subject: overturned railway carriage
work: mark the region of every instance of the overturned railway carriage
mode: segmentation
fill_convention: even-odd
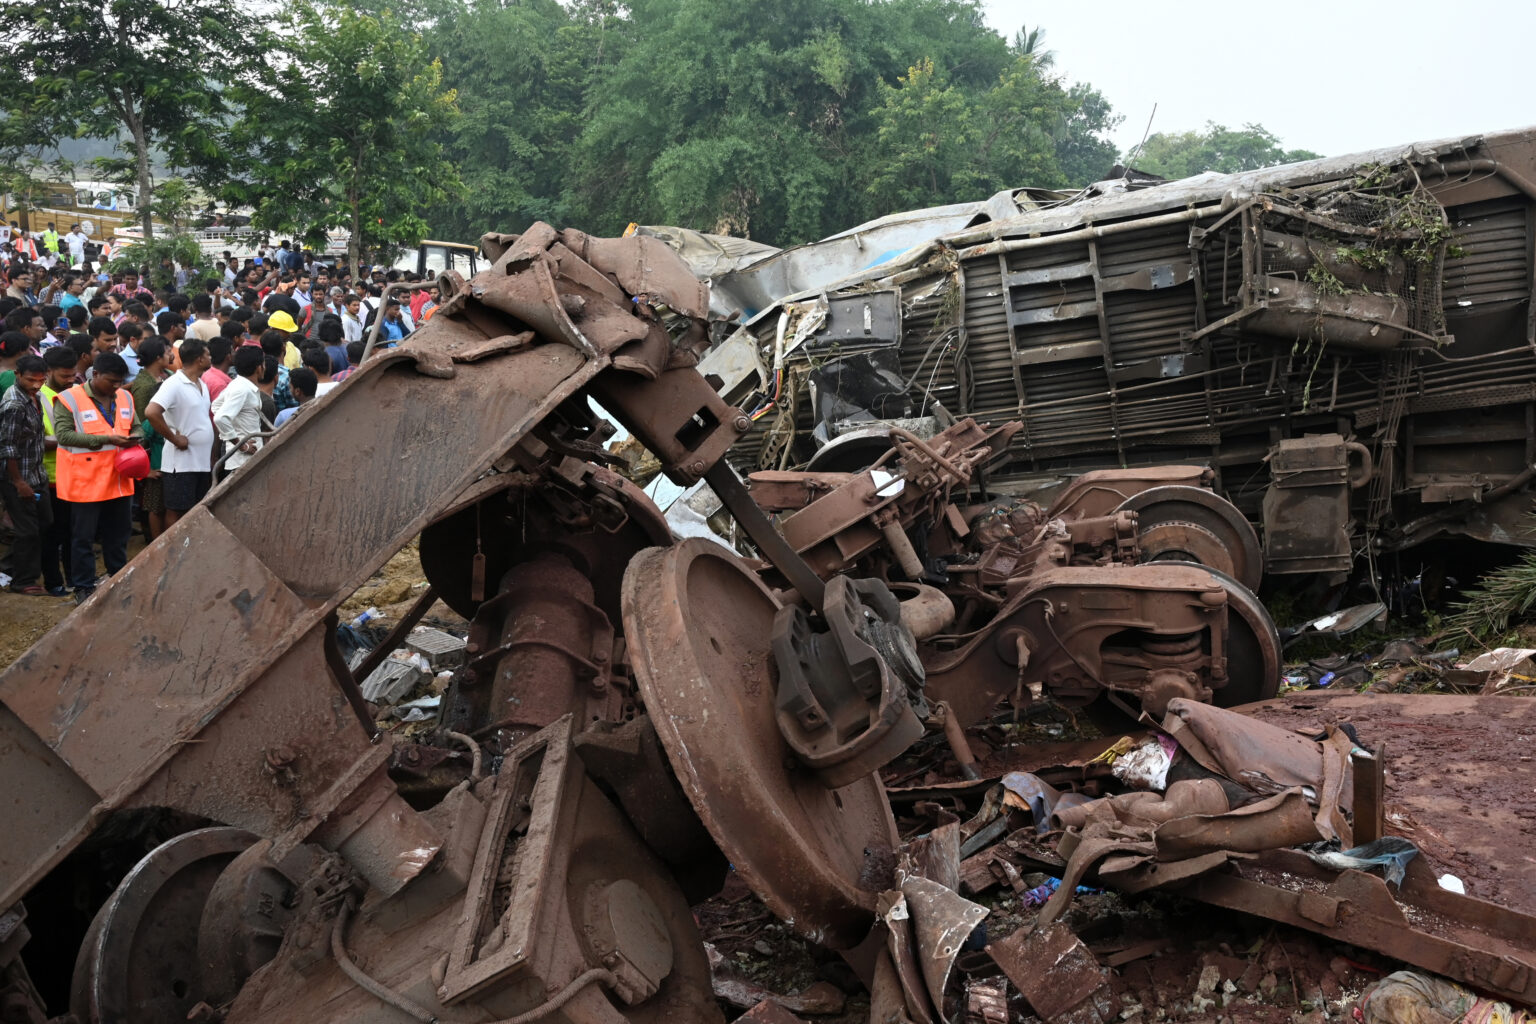
[[[951,230],[880,265],[790,298],[760,313],[709,360],[763,429],[734,455],[771,469],[836,463],[832,451],[871,419],[948,414],[1024,424],[987,482],[1006,491],[1048,490],[1081,471],[1112,466],[1207,464],[1217,488],[1261,528],[1268,573],[1343,573],[1367,552],[1400,550],[1440,534],[1527,545],[1536,540],[1525,517],[1536,442],[1536,324],[1531,305],[1536,202],[1536,129],[1302,163],[1255,172],[1164,182],[1126,177],[1051,204],[1019,203],[1015,215],[995,221],[980,209],[974,226]],[[820,242],[778,257],[811,263]],[[754,274],[750,267],[717,283],[729,288]]]

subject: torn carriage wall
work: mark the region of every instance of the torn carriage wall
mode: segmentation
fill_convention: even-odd
[[[881,222],[730,270],[728,283],[765,290],[792,277],[804,290],[786,291],[705,361],[725,382],[727,396],[752,411],[759,427],[732,455],[744,467],[778,469],[806,462],[815,452],[818,407],[806,390],[826,308],[844,297],[894,288],[901,304],[900,376],[911,381],[923,413],[937,400],[952,414],[1025,423],[990,483],[1007,489],[1046,490],[1074,473],[1105,466],[1192,463],[1213,466],[1217,488],[1266,531],[1269,572],[1340,572],[1370,536],[1381,550],[1400,549],[1447,532],[1503,543],[1536,543],[1522,519],[1536,446],[1536,335],[1531,302],[1536,206],[1536,129],[1393,148],[1233,175],[1208,174],[1169,183],[1107,182],[1065,200],[979,207],[974,226],[954,230],[936,216],[928,239],[897,255],[866,246],[861,271],[816,261],[820,246],[844,248]],[[1319,434],[1311,451],[1279,448]]]

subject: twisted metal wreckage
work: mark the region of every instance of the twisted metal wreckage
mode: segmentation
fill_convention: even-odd
[[[988,912],[961,894],[1018,881],[1017,864],[1049,865],[1067,879],[1036,925],[989,943],[997,968],[1048,1020],[1110,1020],[1102,970],[1058,919],[1080,879],[1134,891],[1162,885],[1359,944],[1523,1002],[1536,1000],[1536,878],[1507,842],[1447,822],[1444,766],[1423,753],[1458,729],[1514,739],[1529,716],[1501,699],[1275,701],[1281,647],[1255,588],[1265,559],[1254,531],[1197,464],[1082,474],[1044,507],[988,488],[1044,422],[879,423],[883,446],[863,464],[738,476],[728,461],[755,432],[753,413],[726,402],[730,381],[708,376],[710,289],[656,236],[603,239],[541,225],[481,242],[494,266],[469,281],[447,274],[441,314],[325,397],[0,677],[0,776],[7,780],[0,889],[0,1014],[39,1023],[67,1010],[78,1021],[709,1021],[722,1019],[690,905],[718,890],[729,865],[794,932],[845,955],[870,989],[873,1020],[934,1021],[962,998],[954,962]],[[1113,703],[1158,729],[1121,742],[1121,767],[1176,746],[1180,754],[1132,789],[1102,758],[1046,765],[991,792],[979,813],[902,843],[879,772],[930,731],[946,738],[959,791],[981,793],[996,775],[974,757],[966,733],[1006,698],[1017,709]],[[379,650],[389,649],[438,597],[471,622],[467,663],[454,675],[432,743],[403,743],[380,731],[336,640],[338,605],[417,536],[430,587]],[[679,485],[706,481],[759,557],[752,561],[707,538],[676,541],[661,512],[601,447],[613,431],[589,398],[629,429]],[[1439,889],[1427,854],[1410,860],[1386,831],[1426,820],[1491,866],[1476,897]],[[103,901],[83,897],[117,837],[149,820],[177,823]],[[1342,849],[1386,841],[1391,880],[1298,846],[1330,842]],[[1503,816],[1527,813],[1536,785],[1505,763]],[[963,999],[1005,998],[1001,981],[973,978]],[[1475,800],[1491,770],[1468,759],[1461,780]],[[1265,205],[1246,202],[1201,216],[1260,217]],[[313,458],[317,447],[353,453],[341,462]],[[1389,787],[1381,735],[1395,742]],[[324,542],[294,543],[322,522]]]

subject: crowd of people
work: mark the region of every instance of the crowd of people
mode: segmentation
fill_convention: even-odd
[[[97,571],[97,549],[108,576],[122,570],[135,528],[151,541],[203,500],[218,478],[239,471],[271,437],[358,369],[377,321],[376,350],[395,346],[434,314],[438,297],[435,287],[389,290],[389,284],[419,282],[417,274],[327,264],[289,242],[240,261],[227,251],[207,276],[171,264],[110,272],[93,265],[51,226],[36,236],[11,224],[0,244],[0,501],[10,539],[0,570],[13,593],[85,600],[104,579]]]

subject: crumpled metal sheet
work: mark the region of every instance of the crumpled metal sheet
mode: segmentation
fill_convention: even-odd
[[[1170,701],[1161,725],[1194,760],[1209,770],[1255,789],[1263,787],[1266,781],[1275,789],[1298,787],[1321,787],[1323,780],[1322,752],[1318,744],[1297,734],[1237,712],[1181,698]]]
[[[1051,1024],[1105,1024],[1118,1018],[1117,1007],[1110,988],[1108,973],[1078,937],[1064,925],[1058,923],[1041,926],[1020,928],[1003,940],[988,945],[986,949],[1011,982],[1020,990],[1038,1015]]]
[[[1253,852],[1289,847],[1318,840],[1319,835],[1306,801],[1299,789],[1293,789],[1253,804],[1224,813],[1195,815],[1169,820],[1156,828],[1153,837],[1159,861],[1174,861],[1218,851]]]
[[[897,869],[897,889],[881,893],[876,912],[890,932],[886,950],[903,992],[905,1006],[914,1020],[925,1022],[943,1018],[944,996],[953,966],[964,944],[989,913],[988,909],[959,896],[959,852],[962,827],[957,818],[946,813],[940,825],[901,849]]]
[[[1222,815],[1231,808],[1221,783],[1213,779],[1179,780],[1168,787],[1166,793],[1135,791],[1070,805],[1059,805],[1052,817],[1052,826],[1064,829],[1079,829],[1092,820],[1112,820],[1130,824],[1157,824],[1192,815]]]
[[[988,909],[963,898],[953,889],[928,879],[914,877],[906,880],[902,887],[914,928],[919,964],[932,1004],[942,1012],[945,991],[950,974],[965,942],[988,914]]]

